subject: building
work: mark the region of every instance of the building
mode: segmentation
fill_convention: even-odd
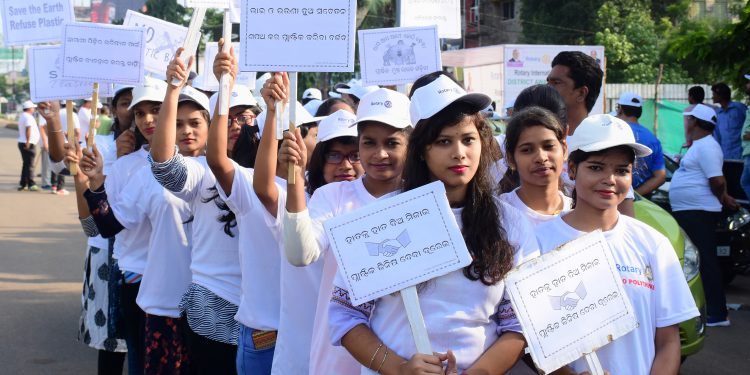
[[[520,20],[521,0],[465,0],[464,7],[462,11],[464,31],[463,48],[469,48],[493,45],[518,43],[522,32],[522,25]]]

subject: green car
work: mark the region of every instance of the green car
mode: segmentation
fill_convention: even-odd
[[[699,271],[699,259],[698,250],[670,214],[652,202],[637,195],[634,205],[636,218],[652,227],[667,237],[671,243],[680,261],[687,282],[701,315],[693,319],[683,322],[679,326],[682,360],[684,361],[686,357],[695,354],[703,347],[705,336],[705,325],[706,303],[701,279]]]

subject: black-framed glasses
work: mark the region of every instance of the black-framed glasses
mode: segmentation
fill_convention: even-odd
[[[333,164],[339,164],[346,158],[350,163],[355,164],[360,162],[360,157],[358,152],[352,152],[345,155],[339,152],[329,152],[325,154],[325,159],[326,163]]]
[[[229,115],[228,117],[230,125],[231,124],[235,122],[236,122],[241,125],[243,125],[251,122],[257,117],[253,114],[239,114],[241,115],[233,116]]]

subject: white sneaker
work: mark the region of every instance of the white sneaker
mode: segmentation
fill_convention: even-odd
[[[57,192],[58,195],[61,195],[66,196],[70,194],[69,191],[68,191],[64,189],[59,189]]]

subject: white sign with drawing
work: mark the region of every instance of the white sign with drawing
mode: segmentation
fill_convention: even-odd
[[[354,305],[361,304],[465,267],[471,263],[471,258],[446,197],[444,185],[438,181],[387,199],[380,200],[350,213],[327,220],[324,225],[331,247],[339,266],[339,273],[344,277]]]
[[[55,1],[45,0],[2,0],[2,14],[4,42],[5,46],[14,46],[41,43],[52,43],[61,41],[63,26],[75,20],[73,8],[70,0],[59,0]]]
[[[595,231],[565,244],[559,248],[521,265],[506,276],[505,284],[517,316],[521,324],[535,364],[547,374],[590,353],[636,328],[638,324],[633,308],[625,291],[608,243],[600,231]]]
[[[145,30],[140,28],[88,23],[74,23],[65,25],[64,34],[62,76],[66,78],[96,82],[106,82],[138,85],[143,82],[144,76]]]
[[[162,79],[166,78],[165,74],[167,66],[174,56],[175,51],[182,45],[187,35],[188,28],[183,26],[164,21],[160,19],[129,10],[127,10],[123,25],[131,27],[140,27],[144,29],[146,33],[146,42],[144,62],[144,69],[149,72],[154,76]]]
[[[354,72],[354,46],[357,4],[355,0],[328,0],[324,2],[312,2],[308,0],[287,0],[282,3],[277,0],[242,0],[240,31],[241,52],[240,57],[240,71],[334,72]]]
[[[62,59],[62,48],[59,44],[52,46],[36,46],[28,49],[29,65],[29,79],[31,100],[35,102],[58,100],[68,100],[83,99],[92,96],[92,83],[89,81],[83,81],[72,79],[63,78],[61,75]],[[100,97],[109,97],[113,95],[111,85],[106,84],[100,85],[99,94]]]
[[[359,30],[359,52],[363,85],[388,85],[407,84],[428,73],[442,70],[439,38],[437,34],[437,27],[433,25],[427,27],[393,28]]]
[[[201,89],[208,91],[218,91],[220,85],[213,73],[213,65],[219,50],[217,42],[210,42],[205,45],[204,57],[203,78],[204,80]],[[256,72],[239,72],[236,79],[235,84],[238,84],[247,86],[251,89],[255,89]],[[240,47],[240,43],[234,41],[233,46],[236,55],[239,51]]]
[[[459,39],[462,37],[461,32],[461,25],[460,0],[401,0],[401,11],[400,26],[404,27],[423,26],[437,25],[440,38]]]

